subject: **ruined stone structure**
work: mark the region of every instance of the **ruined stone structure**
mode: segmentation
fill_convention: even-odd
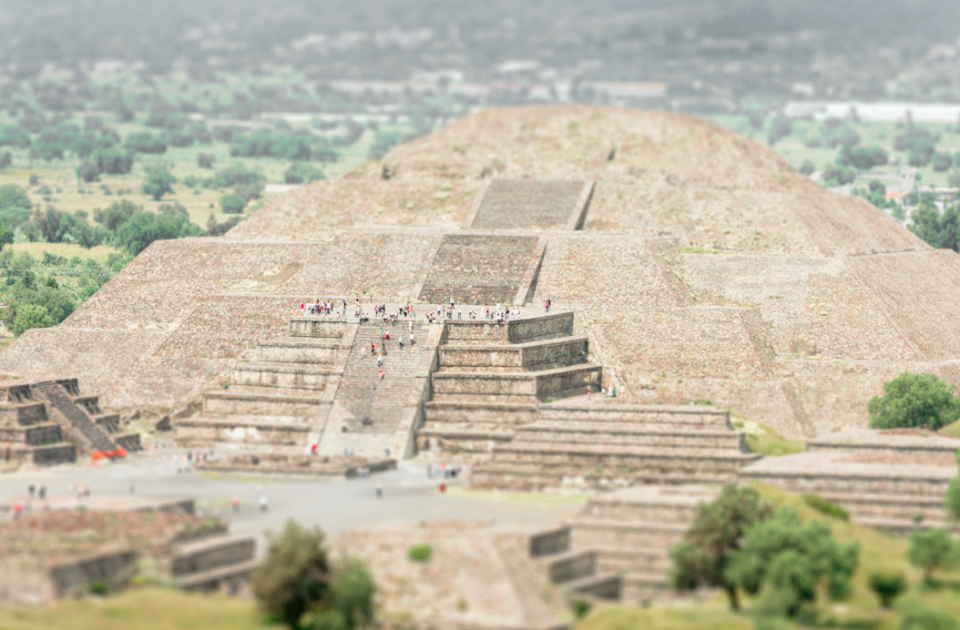
[[[77,461],[78,457],[113,456],[140,450],[140,433],[123,431],[118,413],[101,410],[98,396],[80,396],[77,378],[30,382],[9,381],[0,383],[0,450],[5,460],[16,460],[34,465],[52,465]]]
[[[45,606],[58,599],[88,594],[93,583],[100,582],[113,591],[121,589],[135,576],[142,575],[170,586],[192,591],[244,592],[249,574],[257,567],[254,538],[230,535],[226,524],[215,518],[195,516],[193,500],[151,502],[143,499],[98,497],[87,502],[85,511],[76,510],[73,501],[36,503],[33,510],[0,525],[5,544],[0,552],[0,602],[7,606]]]
[[[624,386],[634,402],[673,405],[701,399],[804,439],[867,423],[865,403],[885,382],[903,371],[932,371],[960,385],[954,361],[960,354],[960,255],[933,249],[862,199],[837,197],[799,175],[771,151],[706,122],[674,114],[573,106],[484,111],[401,147],[341,181],[317,182],[276,199],[223,237],[156,242],[58,327],[27,332],[0,356],[0,370],[34,378],[76,373],[84,390],[97,391],[113,408],[141,405],[176,408],[224,386],[242,363],[281,362],[259,343],[290,335],[288,321],[304,298],[362,299],[366,304],[440,301],[542,304],[547,298],[574,314],[575,336],[588,338],[590,362],[602,366],[602,386]]]

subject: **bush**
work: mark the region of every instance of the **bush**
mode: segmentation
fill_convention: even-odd
[[[95,595],[106,596],[109,592],[109,588],[107,584],[104,580],[93,580],[89,585],[90,592]]]
[[[950,532],[944,529],[933,529],[929,530],[915,530],[911,535],[907,557],[911,564],[923,570],[925,582],[932,583],[934,572],[941,569],[948,569],[957,564],[957,550],[952,539]]]
[[[945,491],[944,506],[949,516],[955,520],[960,519],[960,474],[949,481],[947,490]]]
[[[840,186],[852,183],[856,178],[856,174],[854,170],[850,168],[837,166],[832,164],[825,167],[822,174],[824,184],[829,187],[833,187]]]
[[[255,598],[263,611],[281,620],[294,630],[298,628],[303,615],[326,598],[330,588],[330,570],[322,531],[317,527],[307,530],[290,519],[279,535],[267,534],[267,553],[262,564],[252,575],[251,585]]]
[[[266,182],[266,177],[258,172],[249,170],[241,163],[235,163],[219,171],[217,171],[212,181],[213,187],[222,189],[259,182]]]
[[[177,180],[166,165],[162,164],[144,165],[146,179],[142,185],[142,191],[146,194],[151,195],[155,200],[159,200],[166,194],[174,192],[172,186]]]
[[[417,562],[425,562],[429,561],[432,555],[432,546],[425,544],[421,544],[419,545],[415,545],[409,548],[408,553],[408,559]]]
[[[868,410],[871,417],[870,427],[875,429],[896,428],[922,428],[936,430],[960,418],[960,400],[954,394],[954,388],[933,373],[917,374],[903,373],[895,379],[884,384],[883,395],[873,397],[868,404]]]
[[[816,169],[814,163],[810,160],[806,158],[800,166],[798,170],[799,173],[808,176],[812,175]]]
[[[238,195],[232,193],[221,196],[219,203],[221,208],[224,213],[231,214],[237,214],[242,213],[246,205],[244,199]]]
[[[845,509],[816,494],[803,494],[802,497],[807,505],[817,511],[825,515],[845,521],[849,521],[849,514]]]
[[[879,573],[872,573],[869,578],[868,585],[870,589],[879,599],[882,607],[886,609],[890,607],[894,599],[900,596],[906,590],[907,586],[905,578],[902,573],[891,574]]]
[[[116,231],[115,242],[133,255],[137,255],[156,240],[166,240],[194,236],[201,236],[205,233],[200,227],[190,222],[187,216],[181,215],[159,215],[147,212],[136,212],[127,220],[120,224]]]
[[[53,319],[49,314],[48,309],[44,306],[37,304],[25,304],[19,308],[13,323],[13,334],[18,337],[23,334],[26,330],[37,328],[44,328],[56,325]]]
[[[284,174],[284,179],[287,184],[303,184],[326,179],[325,173],[321,167],[312,164],[301,162],[293,162]]]
[[[925,606],[917,602],[910,602],[902,607],[903,616],[899,630],[960,630],[960,622],[951,615],[941,610]]]
[[[167,152],[167,142],[161,137],[156,137],[147,132],[138,132],[127,137],[124,144],[127,148],[136,153],[161,154]]]
[[[197,165],[201,168],[212,169],[216,160],[215,156],[212,154],[202,153],[198,153],[197,158]]]

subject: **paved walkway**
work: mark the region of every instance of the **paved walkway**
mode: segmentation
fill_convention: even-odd
[[[28,485],[45,485],[50,499],[62,502],[76,501],[69,489],[71,482],[90,486],[92,497],[129,496],[129,486],[133,483],[137,497],[168,498],[194,497],[204,514],[219,513],[230,524],[232,533],[257,536],[261,541],[257,549],[263,551],[263,529],[278,530],[288,518],[305,524],[321,526],[331,539],[346,529],[394,521],[413,521],[443,519],[473,519],[493,521],[502,526],[552,528],[579,509],[577,505],[550,505],[442,494],[436,489],[440,479],[427,479],[425,464],[402,462],[398,470],[372,476],[368,479],[323,481],[300,479],[261,478],[174,472],[173,455],[178,451],[161,449],[155,452],[136,454],[127,461],[93,467],[83,464],[0,475],[0,502],[9,504],[26,496]],[[268,498],[269,512],[262,515],[256,506],[260,487]],[[232,513],[231,502],[234,496],[241,498],[241,510],[236,514]],[[382,484],[384,497],[376,498],[376,486]],[[457,486],[460,480],[447,484]]]

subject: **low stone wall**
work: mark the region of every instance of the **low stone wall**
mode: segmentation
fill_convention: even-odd
[[[516,344],[573,335],[574,316],[573,312],[562,312],[529,319],[510,320],[500,324],[492,320],[446,321],[443,343],[448,344],[469,343]]]
[[[475,367],[485,369],[495,368],[521,370],[534,370],[541,366],[548,365],[552,367],[566,366],[585,363],[587,355],[587,340],[582,338],[540,342],[529,345],[525,344],[484,346],[470,345],[461,346],[449,345],[440,347],[440,368],[460,368]]]
[[[570,530],[567,526],[556,529],[537,533],[531,536],[529,542],[529,550],[530,556],[534,558],[551,555],[563,552],[569,549],[570,543]]]
[[[548,575],[552,583],[559,584],[570,582],[582,578],[592,576],[595,574],[597,566],[597,554],[594,552],[583,552],[576,555],[563,557],[550,562],[548,566]]]
[[[259,347],[259,357],[261,361],[291,363],[330,364],[335,361],[340,341],[321,341],[304,338],[296,338],[294,339],[281,339],[261,341]]]
[[[600,366],[584,365],[579,367],[563,368],[545,373],[538,373],[536,379],[536,395],[542,399],[562,394],[574,390],[584,390],[589,386],[595,389],[599,389],[602,375]]]
[[[333,372],[318,368],[292,365],[288,366],[279,366],[256,364],[242,364],[234,368],[231,381],[234,385],[264,387],[319,389],[325,388],[327,377]]]
[[[527,424],[534,421],[537,410],[537,403],[489,403],[485,404],[435,401],[425,404],[426,422],[433,426],[448,423],[465,424],[516,425]]]
[[[346,322],[342,320],[338,321],[320,317],[295,317],[290,319],[290,335],[297,337],[334,338],[338,339],[342,337],[346,328]]]
[[[139,451],[142,447],[139,433],[133,432],[135,433],[115,434],[110,436],[117,445],[129,452]]]
[[[117,591],[124,587],[137,572],[137,562],[139,555],[135,550],[126,550],[110,551],[50,567],[49,573],[57,598],[89,594],[91,582],[103,581],[111,591]]]
[[[538,412],[538,420],[618,422],[642,423],[648,425],[661,424],[676,427],[704,428],[713,427],[730,429],[729,411],[704,406],[688,405],[644,405],[616,402],[612,400],[589,404],[581,403],[561,403],[553,405],[542,405]]]
[[[740,479],[747,481],[755,481],[763,484],[781,487],[795,493],[820,493],[829,492],[891,494],[942,495],[945,491],[950,478],[940,475],[924,474],[921,470],[912,476],[899,477],[891,474],[875,473],[859,473],[852,469],[847,473],[826,473],[813,470],[808,471],[782,472],[745,469],[740,472]]]
[[[175,433],[177,442],[201,445],[210,443],[229,444],[233,443],[242,446],[268,445],[277,446],[303,446],[312,425],[310,422],[293,422],[285,423],[248,420],[213,419],[191,418],[176,422]]]
[[[27,463],[39,466],[48,466],[76,462],[78,456],[76,447],[73,444],[65,443],[58,444],[32,447],[15,452],[15,456]]]
[[[745,435],[733,432],[683,431],[658,431],[646,429],[642,425],[590,431],[569,427],[562,427],[561,423],[550,422],[559,426],[545,426],[545,422],[539,421],[531,425],[520,427],[517,431],[515,440],[528,442],[561,443],[589,443],[595,445],[607,444],[616,446],[627,444],[638,447],[657,447],[728,450],[739,452],[748,452]]]
[[[61,432],[59,424],[47,424],[23,427],[19,426],[13,427],[6,427],[0,426],[0,442],[30,445],[33,446],[61,442]]]
[[[232,392],[228,389],[223,391],[208,392],[205,396],[203,402],[203,411],[214,413],[304,417],[318,417],[322,412],[322,408],[331,404],[320,399],[310,400],[294,396],[272,395],[268,396],[239,392]],[[175,424],[183,424],[182,420]]]
[[[217,537],[207,540],[200,540],[196,542],[180,545],[170,562],[170,574],[175,577],[203,572],[227,565],[235,564],[252,559],[255,554],[256,542],[254,538],[242,537]]]
[[[43,402],[37,403],[9,404],[0,405],[0,423],[8,424],[29,425],[45,421],[47,418],[45,408]]]
[[[511,397],[538,397],[543,398],[590,385],[599,386],[601,371],[599,366],[584,365],[578,368],[568,368],[540,373],[519,373],[505,372],[495,373],[451,372],[434,374],[432,382],[434,395],[506,396]]]
[[[285,475],[299,475],[353,478],[359,476],[361,470],[376,473],[396,469],[397,463],[396,459],[370,459],[363,457],[351,457],[316,455],[295,455],[269,453],[265,454],[243,454],[221,459],[211,460],[197,465],[198,469],[217,472],[270,474]]]

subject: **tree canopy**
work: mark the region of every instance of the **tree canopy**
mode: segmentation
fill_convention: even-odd
[[[740,607],[735,583],[728,579],[727,571],[731,556],[740,548],[745,534],[751,527],[769,517],[771,513],[771,507],[763,502],[756,490],[750,487],[739,487],[734,484],[728,484],[723,487],[719,496],[712,502],[699,504],[696,509],[694,520],[683,541],[671,550],[673,565],[670,579],[675,589],[690,590],[703,586],[711,586],[725,589],[731,607],[734,611]]]
[[[868,402],[868,410],[871,417],[870,427],[879,429],[892,428],[922,428],[936,430],[960,418],[960,400],[954,395],[954,388],[933,373],[916,374],[905,373],[884,384],[882,396],[875,396]]]

